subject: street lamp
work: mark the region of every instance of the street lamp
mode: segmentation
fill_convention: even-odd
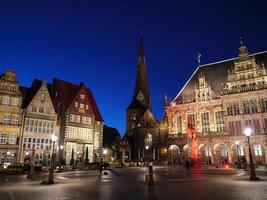
[[[237,160],[237,165],[238,163],[237,167],[240,169],[241,166],[240,165],[239,152],[239,143],[240,145],[239,141],[237,141],[235,142],[236,146],[236,150]]]
[[[55,143],[57,139],[57,136],[53,134],[51,135],[52,143],[52,154],[50,162],[49,175],[47,184],[54,184],[54,179],[53,181],[54,175],[54,161],[55,163],[54,156],[55,158],[54,153]]]
[[[62,160],[62,151],[64,148],[63,144],[62,146],[61,144],[59,147],[60,151],[59,149],[59,167],[58,172],[62,172],[61,164]]]
[[[108,152],[107,149],[103,149],[104,160],[107,161],[107,157],[106,156]]]
[[[253,130],[249,127],[247,128],[246,128],[244,132],[247,137],[249,149],[249,153],[250,165],[250,180],[259,180],[258,176],[257,178],[256,175],[254,165],[252,155],[250,143],[250,138],[252,131]]]

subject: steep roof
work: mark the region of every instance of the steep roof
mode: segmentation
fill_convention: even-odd
[[[42,81],[40,80],[34,79],[30,88],[24,87],[20,87],[20,89],[23,95],[23,99],[22,108],[27,108],[30,103],[36,94],[39,90],[42,85]]]
[[[32,83],[31,87],[25,87],[21,86],[20,89],[21,92],[23,96],[23,99],[22,108],[27,108],[30,103],[41,87],[43,82],[43,81],[36,79],[34,79]],[[47,83],[47,87],[53,104],[54,108],[56,108],[56,105],[54,100],[51,95],[53,90],[53,88],[51,84]]]
[[[146,62],[145,60],[144,43],[142,35],[140,39],[140,44],[139,51],[137,68],[136,77],[135,88],[133,97],[132,101],[128,107],[128,109],[134,108],[134,109],[140,105],[135,101],[139,101],[138,95],[143,95],[144,99],[143,106],[140,108],[144,107],[150,109],[151,109],[150,89],[149,86],[147,75]]]
[[[58,96],[59,100],[63,107],[64,111],[66,111],[70,106],[80,91],[83,83],[79,84],[81,85],[76,85],[65,81],[54,78],[53,81],[53,85],[55,89],[58,93]],[[88,96],[95,118],[95,120],[103,122],[103,119],[101,115],[98,107],[91,91],[89,88],[86,88],[86,92]]]
[[[86,91],[90,101],[95,117],[96,120],[99,121],[103,122],[104,121],[102,117],[98,107],[95,100],[93,95],[90,89],[88,88],[86,88]]]
[[[198,82],[198,74],[203,73],[205,77],[205,80],[211,85],[211,89],[215,92],[215,96],[220,96],[221,92],[221,91],[225,86],[227,80],[228,70],[232,70],[234,66],[234,63],[237,58],[231,58],[231,59],[219,61],[217,62],[201,65],[197,68],[184,86],[177,95],[174,100],[176,103],[189,102],[194,100],[194,94],[195,88]],[[263,63],[266,68],[267,64],[267,51],[257,53],[249,55],[255,57],[256,63],[260,63],[259,64]]]

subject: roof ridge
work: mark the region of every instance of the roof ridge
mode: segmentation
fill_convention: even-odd
[[[237,58],[238,57],[233,57],[233,58],[221,60],[205,64],[200,65],[200,67],[202,67],[210,65],[217,64],[233,60]],[[256,52],[258,53],[252,53],[248,55],[250,56],[257,55],[265,53],[267,53],[267,49],[266,51]]]

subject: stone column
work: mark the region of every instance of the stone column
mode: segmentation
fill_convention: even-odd
[[[156,157],[155,153],[156,154],[155,148],[153,148],[153,159],[154,161]]]

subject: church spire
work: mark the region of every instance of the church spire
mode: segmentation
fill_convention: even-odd
[[[146,64],[145,57],[144,46],[143,33],[141,33],[140,38],[140,43],[138,59],[137,72],[136,78],[135,89],[134,94],[133,101],[137,100],[146,108],[151,109],[150,95],[150,91],[147,76]]]

